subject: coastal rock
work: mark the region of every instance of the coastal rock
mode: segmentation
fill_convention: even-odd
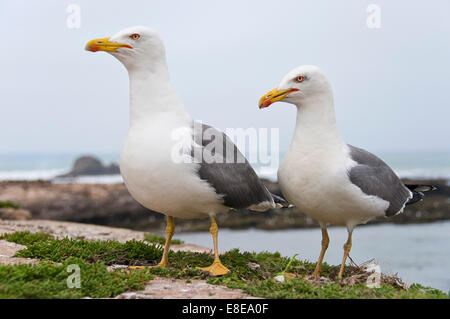
[[[56,178],[64,178],[81,176],[92,175],[109,175],[120,174],[119,166],[113,163],[108,166],[104,166],[100,160],[92,156],[83,156],[75,160],[72,169],[68,174],[61,175]]]
[[[57,184],[47,181],[37,181],[31,182],[12,181],[8,182],[0,182],[0,201],[10,201],[31,212],[33,219],[45,219],[80,222],[136,228],[139,222],[147,221],[151,216],[148,210],[136,202],[131,196],[123,184],[85,184],[69,183]],[[164,223],[164,215],[154,213],[154,217]]]
[[[89,184],[67,183],[54,183],[46,181],[6,181],[0,183],[0,201],[11,201],[22,208],[30,211],[33,219],[46,219],[79,222],[137,229],[154,230],[162,231],[165,226],[165,216],[156,212],[148,210],[135,201],[129,193],[124,184]],[[318,223],[304,214],[295,207],[279,210],[272,210],[265,212],[255,212],[246,210],[234,211],[217,216],[217,221],[221,228],[240,229],[254,228],[270,230],[294,228],[305,228],[318,227]],[[427,193],[426,197],[422,202],[406,207],[404,213],[390,218],[379,217],[369,222],[369,224],[380,223],[419,223],[450,219],[450,187],[447,180],[418,180],[413,182],[419,184],[430,184],[436,186],[437,190]],[[210,222],[208,218],[193,220],[187,220],[177,219],[177,231],[208,231]],[[264,181],[270,188],[272,193],[277,193],[277,183]]]
[[[0,208],[0,219],[7,220],[27,220],[31,219],[31,213],[29,210],[12,208]]]

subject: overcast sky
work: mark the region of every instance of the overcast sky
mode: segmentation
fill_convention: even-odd
[[[128,26],[139,25],[149,26],[159,31],[165,41],[171,77],[190,114],[195,118],[222,129],[229,127],[280,127],[280,150],[288,148],[295,124],[295,106],[280,102],[263,111],[256,105],[260,96],[277,85],[286,72],[300,64],[315,64],[324,69],[333,84],[339,125],[347,142],[373,151],[398,150],[449,150],[450,36],[450,0],[422,1],[334,1],[244,1],[240,0],[216,1],[197,0],[181,1],[126,1],[0,0],[0,119],[0,152],[115,152],[120,150],[128,125],[128,78],[125,68],[114,58],[102,52],[94,54],[83,50],[89,39],[111,35]],[[81,9],[81,29],[67,28],[67,6],[75,2]],[[381,9],[381,29],[367,28],[367,8],[373,2]]]

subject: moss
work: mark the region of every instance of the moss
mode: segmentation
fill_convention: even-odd
[[[222,277],[212,277],[196,268],[210,265],[213,261],[213,256],[204,253],[182,252],[170,252],[169,257],[170,264],[168,268],[149,268],[142,271],[142,277],[129,278],[127,274],[113,272],[114,276],[123,276],[124,284],[115,281],[117,277],[111,278],[103,274],[98,276],[94,269],[105,269],[106,265],[115,264],[138,265],[155,265],[162,257],[162,246],[136,241],[121,243],[114,241],[88,241],[81,239],[53,239],[50,235],[23,232],[3,235],[1,238],[26,245],[27,249],[18,252],[16,256],[37,258],[47,261],[30,270],[25,266],[15,271],[13,266],[3,266],[11,273],[16,273],[28,296],[47,286],[50,275],[44,276],[45,280],[34,280],[33,274],[47,274],[45,270],[38,267],[50,267],[56,274],[56,281],[61,268],[48,262],[60,262],[65,265],[75,257],[85,268],[85,281],[93,280],[99,286],[105,285],[105,290],[98,291],[88,285],[85,291],[78,291],[76,296],[61,284],[42,296],[55,297],[77,297],[86,295],[96,297],[116,294],[127,289],[135,289],[149,274],[183,279],[188,282],[193,279],[206,279],[208,283],[242,289],[253,296],[272,298],[448,298],[449,296],[438,290],[415,285],[406,290],[388,281],[377,289],[368,289],[364,283],[346,285],[341,282],[317,283],[301,278],[312,273],[316,264],[306,261],[300,261],[294,258],[286,258],[277,253],[263,252],[259,253],[241,252],[236,249],[224,253],[221,257],[222,261],[232,272]],[[0,296],[27,296],[18,291],[22,286],[9,282],[9,293],[5,292],[4,283],[0,282]],[[339,267],[324,263],[321,275],[333,279],[337,276]],[[283,284],[273,280],[274,276],[285,271],[295,274],[300,278],[286,279]],[[345,277],[361,270],[355,267],[346,267]],[[21,279],[20,273],[30,274]],[[0,269],[0,278],[8,277],[7,272],[3,277]],[[61,276],[67,279],[67,272]],[[132,272],[135,277],[140,274]],[[117,290],[113,289],[117,283]]]
[[[146,233],[144,236],[144,240],[148,242],[153,243],[164,245],[165,243],[165,237],[150,233]],[[171,242],[171,244],[177,245],[178,244],[183,244],[184,242],[178,239],[172,239]]]
[[[0,208],[11,208],[16,209],[20,208],[19,205],[16,204],[11,202],[7,201],[6,202],[0,201]]]
[[[18,244],[28,246],[34,244],[32,243],[40,242],[38,243],[49,241],[53,239],[54,238],[50,235],[45,233],[31,233],[27,231],[23,231],[25,232],[19,232],[11,233],[0,235],[0,240],[4,239]]]
[[[49,235],[41,233],[32,234],[28,232],[18,232],[11,234],[6,234],[0,237],[0,239],[4,239],[27,246],[27,249],[22,250],[17,253],[17,257],[32,258],[37,258],[57,262],[62,262],[71,257],[77,257],[87,262],[98,263],[102,263],[106,265],[118,264],[133,265],[151,265],[156,264],[156,260],[160,259],[163,251],[161,247],[157,245],[149,245],[141,241],[132,240],[125,243],[120,243],[116,241],[89,241],[82,239],[72,239],[68,238],[60,239],[54,239]]]
[[[69,258],[62,264],[56,264],[51,262],[45,261],[35,265],[14,265],[0,266],[0,299],[9,298],[77,298],[86,297],[98,298],[113,297],[125,291],[143,289],[146,283],[152,279],[152,275],[147,271],[129,271],[117,270],[109,272],[104,264],[85,264],[81,258]],[[80,268],[80,288],[68,288],[67,279],[74,272],[68,272],[68,266],[76,263]]]

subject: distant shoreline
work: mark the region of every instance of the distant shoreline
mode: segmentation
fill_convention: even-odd
[[[148,230],[163,229],[165,222],[163,215],[144,208],[131,197],[123,183],[104,184],[86,183],[54,183],[50,181],[0,181],[0,201],[15,203],[22,208],[29,211],[32,219],[44,219],[80,222],[142,230]],[[318,227],[317,223],[294,207],[294,208],[266,212],[234,211],[216,216],[221,228],[238,229],[252,228],[270,230]],[[392,218],[376,218],[368,224],[383,223],[424,223],[442,220],[450,220],[450,185],[447,179],[407,180],[411,183],[432,184],[439,188],[435,191],[428,193],[424,201],[407,207],[404,213]],[[186,232],[207,231],[209,227],[208,218],[196,220],[177,220],[177,230]],[[264,179],[265,186],[274,194],[281,195],[278,183]]]

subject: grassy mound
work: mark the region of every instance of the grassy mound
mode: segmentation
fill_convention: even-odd
[[[46,234],[38,233],[19,232],[0,236],[0,238],[27,246],[16,254],[19,257],[37,258],[44,261],[38,265],[0,266],[0,298],[77,298],[85,296],[96,297],[111,297],[127,290],[142,289],[147,281],[156,275],[189,280],[194,279],[205,279],[211,284],[227,286],[231,288],[239,288],[252,295],[269,298],[449,298],[447,294],[435,289],[414,285],[407,289],[394,277],[382,277],[382,287],[371,289],[366,286],[367,274],[357,267],[347,266],[344,275],[346,279],[342,281],[336,280],[338,266],[323,265],[322,274],[327,280],[317,281],[309,277],[315,265],[305,261],[292,260],[287,271],[295,276],[280,283],[272,278],[285,270],[291,260],[277,253],[257,253],[241,252],[236,249],[224,253],[221,257],[222,261],[232,272],[222,277],[212,277],[194,267],[205,267],[212,263],[214,257],[203,253],[181,252],[171,252],[169,256],[170,264],[168,268],[148,268],[144,270],[130,271],[118,270],[107,272],[107,265],[119,264],[124,265],[157,265],[162,255],[162,248],[159,244],[149,244],[139,241],[131,241],[124,243],[113,241],[88,241],[81,239],[56,239]],[[67,276],[66,267],[70,264],[78,264],[81,269],[81,289],[68,289],[66,283]]]

